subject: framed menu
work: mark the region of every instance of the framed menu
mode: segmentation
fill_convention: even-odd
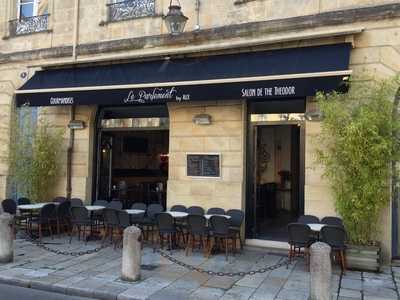
[[[196,177],[221,177],[220,164],[220,154],[187,154],[187,176]]]

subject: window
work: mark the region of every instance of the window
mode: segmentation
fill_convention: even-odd
[[[16,0],[17,6],[17,19],[10,21],[10,36],[24,35],[39,32],[48,31],[48,8],[49,0]]]
[[[48,0],[18,0],[18,17],[19,19],[37,16],[46,15],[48,12]]]

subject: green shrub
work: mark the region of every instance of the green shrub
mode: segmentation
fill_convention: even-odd
[[[377,240],[377,235],[379,231],[379,218],[383,208],[387,206],[390,198],[391,162],[399,158],[400,143],[396,137],[400,126],[399,119],[392,117],[394,99],[399,83],[399,78],[390,80],[378,81],[351,82],[349,93],[342,94],[336,93],[325,95],[321,94],[317,96],[321,111],[324,117],[322,124],[322,132],[318,139],[321,146],[318,151],[318,160],[325,166],[325,175],[329,179],[335,198],[335,208],[344,221],[350,242],[361,245],[370,244]]]
[[[59,173],[61,164],[60,161],[60,155],[63,143],[63,130],[52,128],[45,120],[40,120],[35,124],[35,120],[32,120],[31,113],[29,108],[21,108],[21,113],[14,116],[10,148],[9,164],[10,166],[10,173],[19,193],[29,198],[35,202],[45,202],[49,200],[50,193],[56,183]]]

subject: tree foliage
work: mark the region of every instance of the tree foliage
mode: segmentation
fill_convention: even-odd
[[[379,231],[379,220],[382,209],[388,205],[390,197],[391,162],[399,159],[400,147],[399,139],[395,138],[400,127],[399,118],[392,118],[393,102],[400,82],[398,77],[392,80],[355,82],[351,83],[349,92],[344,94],[334,93],[325,95],[320,93],[317,97],[323,115],[322,130],[319,140],[318,160],[325,166],[325,175],[329,179],[335,198],[335,206],[337,211],[343,219],[350,241],[355,244],[364,245],[373,243],[377,238]]]
[[[29,108],[21,108],[20,113],[15,113],[14,119],[12,125],[13,129],[11,139],[9,160],[10,172],[20,194],[22,194],[35,202],[44,202],[49,200],[50,192],[56,183],[60,168],[60,155],[63,143],[63,130],[53,128],[44,120],[40,119],[37,121],[32,119],[32,115]]]

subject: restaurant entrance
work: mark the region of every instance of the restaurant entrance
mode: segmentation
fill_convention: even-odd
[[[286,112],[290,111],[302,111],[302,100],[291,100],[296,102],[297,108],[290,105],[295,103],[285,102],[273,104],[263,104],[264,109],[258,111],[257,104],[250,105],[250,110],[261,113],[250,113],[249,128],[249,148],[248,157],[251,170],[247,176],[248,196],[246,210],[247,220],[252,220],[246,224],[247,236],[256,239],[287,242],[287,225],[297,220],[299,215],[304,214],[304,112]]]
[[[120,109],[102,109],[98,122],[97,157],[96,188],[95,186],[96,200],[107,200],[120,199],[125,207],[129,207],[135,202],[142,202],[147,204],[156,203],[166,206],[166,187],[168,176],[169,130],[169,120],[166,106],[151,106],[149,107],[138,107],[134,110],[128,108]]]

